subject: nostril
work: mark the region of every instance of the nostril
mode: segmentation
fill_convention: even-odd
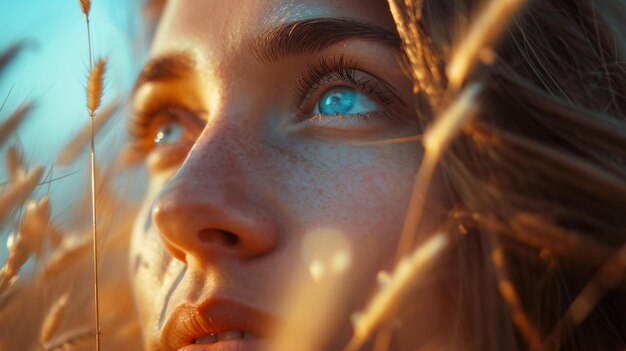
[[[234,245],[238,243],[239,241],[239,237],[233,233],[226,231],[220,231],[224,236],[229,243],[230,245]]]
[[[239,237],[235,234],[229,231],[212,229],[210,230],[203,230],[198,233],[198,238],[202,243],[211,244],[216,244],[223,245],[229,247],[236,245],[239,241]]]

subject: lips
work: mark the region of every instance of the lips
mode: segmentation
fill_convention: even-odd
[[[176,307],[167,320],[162,330],[161,339],[170,349],[182,351],[255,351],[262,350],[276,322],[275,317],[250,307],[227,300],[219,299],[210,299],[199,305],[183,304]]]

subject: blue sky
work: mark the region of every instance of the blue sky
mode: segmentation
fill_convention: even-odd
[[[85,19],[81,11],[78,0],[34,0],[22,1],[0,0],[0,52],[4,50],[17,41],[24,40],[28,46],[0,76],[0,104],[6,99],[6,104],[0,114],[0,121],[20,105],[28,101],[35,102],[36,108],[13,138],[22,144],[26,157],[30,164],[42,164],[49,167],[53,165],[57,154],[66,141],[89,121],[85,105],[85,83],[88,72],[88,52]],[[142,42],[139,27],[139,12],[142,1],[114,0],[93,0],[91,15],[91,30],[94,58],[106,57],[109,63],[106,77],[104,103],[130,88],[143,52],[147,44]],[[65,195],[89,178],[83,161],[66,168],[54,166],[54,177],[74,172],[76,174],[52,185],[43,191],[51,191],[53,208],[58,209],[64,208],[69,197]],[[3,163],[6,145],[0,151],[0,180],[6,179],[6,170]],[[0,262],[4,261],[6,253],[4,245],[0,244]],[[0,236],[0,243],[5,241],[6,233]]]

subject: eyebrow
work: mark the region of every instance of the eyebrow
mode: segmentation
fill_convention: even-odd
[[[285,57],[318,52],[337,43],[350,39],[360,39],[377,41],[390,46],[395,49],[401,50],[402,42],[398,34],[376,25],[361,22],[350,19],[330,18],[313,18],[286,23],[267,30],[253,40],[251,50],[255,57],[261,61],[276,61]],[[148,61],[137,78],[133,90],[133,94],[143,85],[150,82],[160,81],[177,80],[194,71],[196,67],[196,60],[190,52],[184,51],[177,51],[156,57]]]
[[[334,18],[315,18],[295,21],[277,26],[262,33],[252,44],[252,52],[261,61],[269,60],[274,61],[289,56],[318,52],[336,43],[350,39],[360,39],[377,41],[399,50],[402,44],[401,39],[397,33],[388,30],[379,26],[350,19]]]
[[[170,81],[179,79],[193,72],[196,66],[196,61],[194,57],[190,52],[184,51],[177,51],[171,53],[165,54],[152,59],[147,62],[142,69],[134,85],[133,92],[135,92],[143,85],[150,82],[161,81]]]

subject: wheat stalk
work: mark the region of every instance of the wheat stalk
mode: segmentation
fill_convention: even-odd
[[[40,336],[40,349],[43,351],[47,349],[45,345],[49,343],[52,338],[57,330],[63,318],[63,316],[67,308],[69,297],[69,292],[67,292],[60,297],[59,297],[50,309],[47,314],[44,320]]]
[[[87,106],[92,119],[95,115],[96,110],[100,107],[102,97],[103,89],[103,79],[106,67],[106,59],[100,59],[90,70],[87,87]]]
[[[32,108],[32,104],[26,103],[13,112],[0,126],[0,147],[2,147],[6,141],[8,141],[10,136],[13,132],[25,118]]]
[[[12,45],[1,54],[0,55],[0,71],[6,67],[17,55],[24,47],[24,43],[20,42],[19,42]]]
[[[33,252],[39,258],[41,257],[44,240],[45,229],[48,224],[50,216],[50,209],[47,197],[38,203],[32,202],[28,205],[27,209],[17,234],[10,235],[7,241],[7,245],[9,253],[7,260],[0,271],[0,295],[11,285],[21,268]]]
[[[94,331],[89,328],[87,329],[80,329],[72,332],[68,335],[62,335],[56,338],[54,342],[48,344],[46,351],[62,351],[81,350],[83,345],[91,341],[94,336]],[[58,341],[56,340],[61,339]]]
[[[103,81],[106,65],[106,59],[100,59],[95,66],[91,67],[87,87],[87,106],[90,116],[90,131],[91,161],[90,165],[91,173],[91,188],[92,210],[92,226],[93,248],[93,263],[94,285],[95,319],[96,317],[96,350],[99,351],[100,347],[100,329],[98,273],[97,242],[97,218],[96,195],[96,160],[94,134],[95,134],[94,122],[96,111],[100,107],[103,90]]]
[[[405,19],[405,15],[400,9],[397,0],[389,0],[390,9],[398,30],[405,43],[407,54],[412,68],[411,73],[417,82],[426,82],[425,91],[436,107],[441,102],[449,101],[449,96],[456,96],[478,59],[496,40],[514,15],[526,1],[522,0],[492,0],[474,23],[468,34],[459,39],[460,44],[445,69],[449,84],[442,100],[435,94],[438,90],[430,81],[439,81],[436,70],[430,70],[428,50],[418,39],[422,36],[419,25],[422,14],[422,1],[404,3],[410,24]],[[416,177],[412,194],[399,242],[396,263],[400,260],[412,246],[413,240],[420,222],[427,192],[437,164],[447,146],[459,133],[478,111],[477,98],[482,89],[481,85],[474,83],[464,90],[435,121],[423,136],[424,156]],[[390,323],[381,329],[376,342],[376,350],[383,350],[387,349],[391,333]],[[358,344],[357,332],[365,334],[359,337],[363,340],[373,329],[362,328],[355,331],[354,343]],[[386,306],[390,309],[389,313],[396,314],[391,300]]]
[[[411,198],[399,242],[396,258],[396,263],[410,250],[420,222],[425,200],[430,183],[439,159],[450,142],[478,112],[478,97],[483,88],[481,83],[475,83],[468,86],[450,106],[439,116],[431,127],[425,132],[423,137],[424,155],[420,167],[416,176]]]
[[[89,20],[91,5],[91,1],[89,0],[79,0],[79,3],[82,11],[85,17],[86,22],[88,45],[89,61],[89,65],[90,69],[91,69],[93,65],[92,56],[92,52],[90,34],[90,20]]]
[[[352,253],[349,243],[343,234],[334,229],[320,228],[305,235],[301,244],[302,258],[310,274],[301,274],[293,281],[293,285],[284,306],[286,323],[280,324],[276,337],[268,349],[278,351],[290,351],[294,349],[294,345],[298,345],[298,351],[314,351],[322,349],[323,345],[333,328],[329,327],[329,316],[340,307],[340,300],[336,297],[344,295],[345,281],[351,265]]]
[[[21,225],[21,230],[25,243],[30,251],[35,254],[37,258],[41,258],[43,250],[44,239],[47,232],[51,213],[49,199],[47,196],[38,202],[30,202],[27,206]]]
[[[26,171],[23,159],[23,155],[17,145],[12,146],[7,150],[6,163],[9,180],[11,183],[15,182],[26,175]]]
[[[415,284],[428,266],[448,244],[450,239],[448,235],[444,233],[436,233],[429,238],[426,242],[416,248],[412,253],[401,260],[396,266],[393,273],[384,278],[381,290],[377,293],[362,313],[353,314],[352,319],[354,330],[353,337],[344,351],[355,351],[359,349],[378,325],[391,315],[395,314],[396,309],[405,298],[411,287]]]
[[[96,351],[100,351],[100,330],[98,272],[97,243],[97,219],[96,196],[96,182],[95,165],[96,161],[94,139],[94,124],[95,112],[99,107],[101,102],[103,85],[103,78],[106,64],[106,60],[100,59],[94,67],[93,63],[90,33],[90,23],[89,19],[91,4],[91,0],[80,0],[81,9],[85,17],[87,30],[88,42],[89,64],[90,72],[87,85],[87,107],[89,111],[90,119],[90,131],[91,161],[90,165],[91,171],[92,225],[93,249],[93,264],[94,286],[95,317],[96,321]]]
[[[77,257],[79,257],[88,252],[91,247],[91,241],[88,236],[84,236],[75,234],[62,235],[64,236],[59,246],[55,251],[53,255],[48,258],[45,263],[41,273],[44,279],[49,278],[58,273],[68,266],[70,263],[75,261]]]
[[[526,0],[492,0],[473,23],[467,35],[463,36],[459,45],[446,68],[446,74],[448,78],[451,89],[458,89],[463,83],[479,59],[498,38],[510,21],[513,16],[520,10],[521,6],[525,4]]]
[[[0,194],[0,228],[4,220],[14,209],[22,205],[32,194],[35,188],[37,187],[40,180],[43,175],[44,169],[42,166],[37,166],[22,178],[17,179],[17,181],[9,184],[8,189],[1,193]]]
[[[11,234],[7,241],[8,255],[7,260],[0,271],[0,295],[2,295],[12,284],[16,279],[18,272],[28,259],[30,255],[30,253],[23,241],[21,234],[19,232],[16,234]]]
[[[91,1],[89,0],[79,0],[80,6],[82,11],[87,19],[89,18],[90,11],[91,7]]]
[[[98,286],[98,269],[97,246],[97,219],[96,196],[96,160],[94,136],[94,122],[95,114],[101,103],[103,88],[103,78],[106,66],[106,59],[100,59],[90,70],[87,87],[87,106],[90,116],[91,166],[91,183],[92,215],[93,258],[94,290],[96,325],[96,350],[99,351],[100,347],[100,326]]]

